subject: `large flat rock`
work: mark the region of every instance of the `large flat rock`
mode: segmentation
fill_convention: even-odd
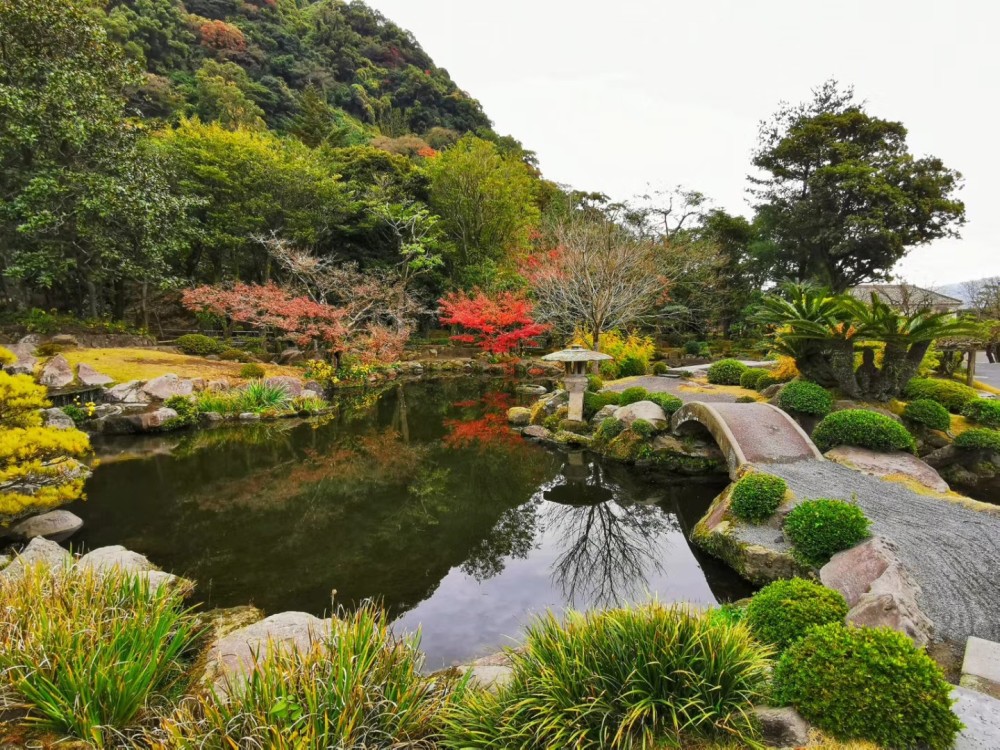
[[[84,521],[71,512],[64,510],[55,510],[25,519],[14,525],[11,529],[11,534],[19,538],[29,540],[38,537],[44,537],[55,542],[64,541],[82,528]]]
[[[828,459],[873,476],[891,478],[899,477],[912,480],[930,489],[943,493],[949,491],[949,486],[934,468],[912,454],[900,451],[884,453],[852,446],[838,446],[824,454]]]
[[[957,700],[952,709],[965,726],[954,745],[952,750],[998,750],[1000,746],[1000,700],[987,695],[957,686],[952,692],[952,697]]]
[[[974,637],[970,637],[967,642],[960,683],[964,687],[988,694],[995,698],[1000,699],[1000,643]]]
[[[144,578],[148,581],[150,590],[154,590],[162,586],[176,587],[186,591],[195,588],[192,582],[175,575],[161,571],[142,554],[129,550],[120,545],[112,545],[95,549],[82,556],[76,563],[78,569],[103,573],[116,569]]]

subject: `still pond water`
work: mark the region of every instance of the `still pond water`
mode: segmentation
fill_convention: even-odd
[[[253,603],[269,614],[290,609],[329,614],[334,590],[336,605],[350,606],[371,597],[383,601],[402,631],[420,629],[429,669],[451,664],[515,643],[527,618],[546,609],[586,608],[648,599],[710,603],[746,596],[748,589],[729,569],[691,549],[685,536],[725,483],[644,475],[583,452],[557,452],[526,442],[509,431],[504,414],[515,399],[499,384],[457,379],[401,385],[378,396],[354,396],[342,402],[335,414],[307,422],[280,421],[142,439],[114,439],[96,445],[102,461],[87,485],[88,499],[71,507],[86,523],[73,545],[89,548],[117,543],[147,555],[155,564],[198,581],[197,599],[206,605],[224,607]]]

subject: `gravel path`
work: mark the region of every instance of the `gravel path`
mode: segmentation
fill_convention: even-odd
[[[680,378],[672,378],[664,376],[638,376],[618,380],[605,383],[603,390],[619,392],[631,387],[641,387],[652,393],[668,393],[678,397],[684,402],[699,401],[717,403],[733,403],[736,397],[730,393],[720,390],[716,393],[713,386]]]
[[[936,625],[936,637],[960,643],[971,635],[990,640],[1000,640],[1000,516],[969,509],[948,501],[915,493],[901,484],[878,479],[828,461],[803,461],[789,464],[767,464],[763,470],[785,478],[794,493],[801,498],[831,497],[849,499],[854,495],[872,522],[873,533],[893,540],[899,548],[900,559],[922,589],[919,604]]]

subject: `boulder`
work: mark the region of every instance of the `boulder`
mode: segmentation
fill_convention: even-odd
[[[547,440],[551,439],[552,435],[551,431],[540,425],[532,425],[524,428],[521,433],[523,437],[536,440]]]
[[[68,361],[61,355],[56,355],[49,360],[44,366],[41,374],[39,378],[39,383],[49,388],[57,389],[66,387],[72,383],[74,379],[72,369]]]
[[[287,348],[280,353],[278,357],[278,363],[282,365],[289,365],[302,362],[305,358],[304,354],[299,349],[293,348]]]
[[[879,537],[874,537],[850,549],[837,553],[820,569],[820,579],[824,586],[839,591],[845,598],[849,607],[853,607],[857,603],[861,596],[869,591],[872,585],[886,570],[890,565],[898,563],[894,545],[886,539]]]
[[[763,741],[770,747],[801,747],[807,745],[810,739],[809,734],[810,726],[794,708],[788,707],[775,708],[766,706],[758,706],[752,710],[759,723]]]
[[[524,407],[516,406],[507,410],[507,419],[510,424],[514,426],[519,426],[523,427],[529,425],[531,417],[531,413],[530,409]]]
[[[143,384],[142,381],[134,380],[119,384],[109,389],[104,392],[104,400],[108,403],[114,404],[127,403],[149,403],[152,399],[142,388]]]
[[[933,626],[932,622],[920,611],[913,597],[887,593],[877,594],[870,593],[862,596],[857,605],[850,610],[846,619],[848,623],[863,627],[887,627],[902,633],[911,639],[918,648],[924,648],[929,641]]]
[[[228,380],[224,379],[220,379],[218,380],[212,380],[207,382],[205,386],[205,391],[215,391],[222,392],[230,390],[230,384]]]
[[[619,407],[613,404],[609,404],[602,407],[596,412],[591,421],[593,425],[598,425],[605,419],[614,418],[616,412]]]
[[[238,415],[238,420],[248,422],[258,421],[262,420],[260,414],[252,412],[243,412]]]
[[[688,437],[680,439],[670,434],[660,434],[655,437],[652,446],[653,456],[657,464],[670,471],[691,476],[697,476],[709,474],[728,474],[728,466],[725,456],[715,443]]]
[[[48,343],[63,347],[79,347],[80,345],[78,340],[73,335],[67,334],[58,334],[51,337]]]
[[[54,510],[20,521],[10,529],[11,535],[27,540],[42,537],[58,542],[65,540],[82,528],[83,522],[77,515],[65,510]]]
[[[277,376],[265,379],[266,384],[272,387],[278,387],[284,389],[290,398],[297,398],[301,396],[303,391],[303,384],[300,379],[290,376]]]
[[[113,545],[95,549],[79,558],[76,564],[77,569],[101,574],[115,569],[146,578],[151,591],[163,586],[175,587],[187,592],[194,588],[193,582],[175,575],[161,571],[144,556],[119,545]]]
[[[79,363],[77,370],[77,378],[82,385],[95,387],[107,385],[114,382],[112,378],[97,371],[89,365],[85,363]]]
[[[169,420],[177,418],[178,414],[175,410],[165,407],[161,407],[154,410],[140,413],[124,414],[108,417],[102,421],[102,432],[106,434],[130,434],[152,432],[162,429]]]
[[[286,649],[304,652],[310,649],[313,644],[326,638],[330,631],[330,621],[320,619],[308,613],[291,611],[273,615],[253,624],[235,630],[213,642],[207,653],[203,681],[212,684],[220,695],[227,694],[230,686],[247,679],[260,659],[264,658],[273,649]]]
[[[75,421],[60,408],[52,407],[41,411],[44,426],[59,429],[71,429],[75,427]]]
[[[141,391],[154,400],[164,401],[175,396],[191,396],[194,390],[192,380],[182,379],[172,373],[167,373],[144,384]]]
[[[912,480],[930,489],[944,493],[949,491],[949,487],[934,468],[910,453],[899,451],[885,453],[872,451],[864,448],[843,445],[835,447],[825,454],[826,458],[851,468],[873,476],[882,477],[901,476]]]
[[[115,416],[123,413],[123,409],[121,406],[112,404],[99,404],[95,406],[93,417],[95,419],[102,419],[111,416]]]
[[[54,569],[70,565],[72,561],[72,555],[55,542],[41,537],[34,537],[13,561],[0,572],[0,579],[16,580],[23,576],[24,572],[27,567],[38,565]]]
[[[658,430],[665,430],[669,425],[669,421],[663,409],[657,404],[651,401],[639,401],[628,405],[619,407],[614,411],[614,417],[622,421],[626,426],[630,426],[633,422],[639,419],[647,421]]]
[[[201,417],[202,421],[206,423],[216,423],[224,421],[223,415],[217,412],[211,411],[209,412],[202,412]]]
[[[33,344],[19,343],[12,346],[7,347],[16,358],[14,362],[3,368],[6,372],[15,375],[33,375],[38,360],[34,355],[35,348]]]
[[[321,384],[312,380],[308,380],[303,385],[303,395],[307,396],[311,395],[322,398],[325,396],[325,390]]]

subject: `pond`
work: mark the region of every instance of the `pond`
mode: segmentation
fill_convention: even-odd
[[[396,386],[380,395],[347,396],[334,414],[308,421],[279,421],[147,438],[108,439],[95,445],[101,460],[86,488],[88,499],[69,507],[86,521],[83,531],[72,541],[77,548],[121,544],[198,583],[195,599],[209,606],[227,607],[253,603],[269,614],[290,609],[329,614],[332,603],[348,607],[370,598],[383,602],[402,630],[421,629],[428,669],[456,663],[513,643],[532,613],[646,600],[710,603],[746,596],[750,589],[726,566],[691,549],[686,534],[726,482],[649,476],[580,451],[557,452],[523,440],[507,427],[505,413],[515,399],[503,384],[461,378]]]

